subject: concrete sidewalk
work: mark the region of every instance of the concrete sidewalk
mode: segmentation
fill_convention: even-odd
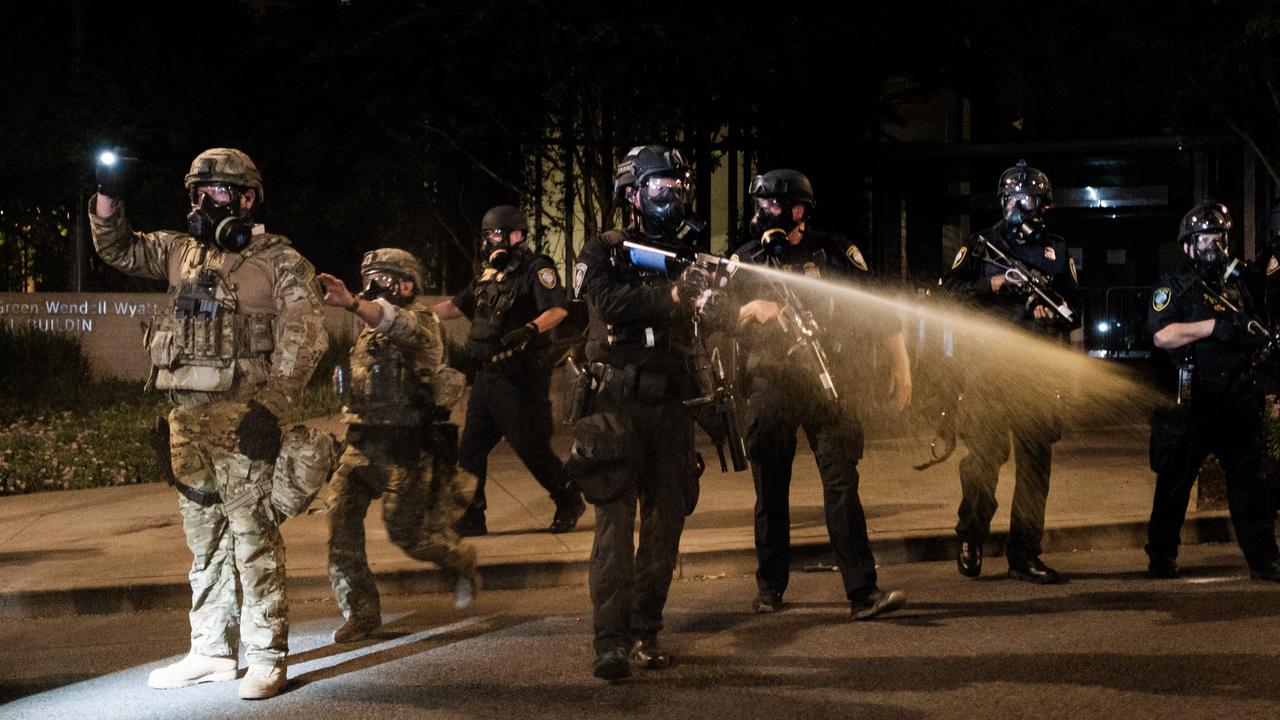
[[[0,497],[0,616],[41,616],[190,606],[187,573],[191,559],[184,542],[174,490],[162,484]],[[1141,547],[1155,479],[1146,464],[1146,427],[1101,429],[1070,435],[1056,446],[1045,551]],[[861,465],[861,492],[878,561],[883,564],[948,558],[954,551],[955,510],[960,498],[956,461],[966,453],[962,445],[951,460],[922,472],[911,469],[928,455],[927,439],[870,442]],[[594,514],[589,510],[574,533],[547,534],[554,506],[504,443],[490,459],[488,536],[470,539],[479,550],[485,582],[489,588],[515,588],[585,583]],[[686,521],[678,576],[754,573],[752,527],[754,495],[750,473],[720,474],[710,447],[702,450],[709,463],[697,511]],[[293,601],[331,597],[326,568],[327,516],[314,514],[289,520],[282,528],[288,550],[289,593]],[[384,593],[444,591],[453,587],[433,566],[413,561],[390,543],[376,503],[367,520],[369,560]],[[828,549],[819,482],[812,454],[805,447],[797,457],[792,489],[792,534],[797,566],[814,561]],[[1184,535],[1187,541],[1227,539],[1230,527],[1223,512],[1191,513]],[[1003,469],[998,495],[1000,504],[987,553],[994,556],[1001,551],[1013,489],[1012,462]],[[569,438],[559,434],[555,449],[566,457]],[[885,583],[891,587],[893,570],[883,572]],[[1003,563],[994,562],[989,572],[1000,572]]]

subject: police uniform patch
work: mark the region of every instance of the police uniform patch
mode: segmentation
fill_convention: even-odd
[[[480,280],[482,282],[487,282],[492,280],[500,274],[495,268],[488,267],[483,270]]]
[[[1044,256],[1047,260],[1052,261],[1056,261],[1056,249],[1052,246],[1045,246],[1044,249]]]
[[[1079,284],[1076,264],[1074,261],[1074,257],[1068,257],[1068,268],[1074,283]]]
[[[963,262],[967,254],[968,246],[961,246],[958,251],[952,263],[951,270],[957,269]]]
[[[1152,303],[1153,309],[1157,312],[1162,312],[1169,304],[1171,300],[1171,289],[1168,287],[1160,287],[1152,294]]]
[[[1269,260],[1269,261],[1266,267],[1266,275],[1270,276],[1280,270],[1280,261],[1273,255]]]
[[[581,293],[581,289],[587,268],[586,263],[576,263],[574,269],[573,287],[575,297],[579,297]]]
[[[547,289],[555,289],[558,283],[558,276],[552,268],[543,268],[538,271],[537,276],[540,283]]]
[[[856,245],[850,244],[845,253],[846,257],[858,268],[863,271],[868,271],[868,266],[862,254]]]

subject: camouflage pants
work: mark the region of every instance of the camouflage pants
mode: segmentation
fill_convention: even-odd
[[[371,501],[381,495],[383,519],[392,542],[414,559],[433,562],[453,574],[470,574],[476,566],[475,548],[461,544],[453,527],[475,494],[475,476],[454,466],[440,467],[423,449],[419,428],[355,426],[348,432],[348,442],[330,484],[329,576],[343,617],[373,620],[380,617],[379,595],[366,557],[364,521]]]
[[[205,507],[180,495],[179,501],[187,543],[194,557],[189,576],[193,597],[190,615],[192,652],[206,656],[235,657],[243,639],[249,664],[269,665],[283,662],[288,650],[288,607],[285,588],[285,550],[268,494],[260,501],[227,511],[222,503]],[[234,430],[246,407],[242,403],[216,402],[192,408],[177,408],[169,416],[174,476],[181,482],[205,492],[217,492],[226,500],[244,492],[247,487],[270,479],[273,464],[252,460],[238,453]]]

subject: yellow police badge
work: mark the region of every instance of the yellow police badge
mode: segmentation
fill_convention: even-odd
[[[1171,289],[1168,287],[1161,287],[1154,291],[1152,298],[1152,303],[1153,309],[1157,312],[1161,312],[1168,307],[1171,300]]]

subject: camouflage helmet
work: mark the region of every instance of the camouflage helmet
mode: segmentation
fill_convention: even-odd
[[[184,184],[189,192],[196,185],[221,183],[255,189],[256,202],[260,203],[264,201],[264,193],[261,174],[249,156],[240,150],[231,148],[211,148],[196,156],[185,178]]]
[[[808,178],[800,172],[790,169],[776,169],[754,177],[750,186],[750,195],[754,197],[782,197],[794,202],[806,203],[810,208],[816,208],[816,200],[812,185]]]
[[[495,230],[518,230],[528,231],[528,223],[524,215],[517,207],[506,205],[493,207],[484,214],[480,228],[484,231]]]
[[[1026,160],[1022,159],[1013,167],[1006,169],[999,178],[997,189],[997,194],[1002,203],[1008,195],[1022,193],[1040,197],[1046,207],[1053,204],[1053,197],[1052,186],[1047,176],[1041,171],[1029,165]]]
[[[410,253],[404,250],[396,248],[380,248],[365,253],[362,259],[360,273],[364,275],[371,272],[384,271],[391,272],[410,279],[414,282],[416,291],[421,291],[422,285],[422,271],[418,260]]]
[[[1180,221],[1178,239],[1182,244],[1190,241],[1193,237],[1203,233],[1219,233],[1226,235],[1232,228],[1232,220],[1227,207],[1221,203],[1211,202],[1197,206],[1187,213]]]

